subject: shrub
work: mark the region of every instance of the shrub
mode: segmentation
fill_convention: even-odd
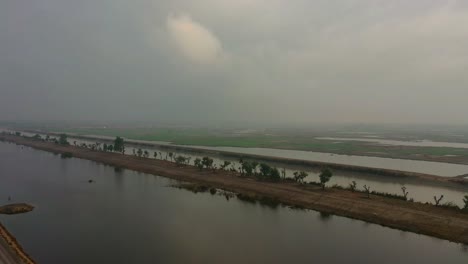
[[[322,170],[319,176],[321,185],[322,185],[322,189],[325,189],[325,185],[331,178],[333,174],[332,173],[328,168]]]
[[[63,152],[65,153],[61,153],[61,158],[65,158],[63,159],[68,158],[72,158],[73,156],[74,155],[70,152]]]

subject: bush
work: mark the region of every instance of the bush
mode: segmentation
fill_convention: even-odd
[[[61,154],[61,158],[65,158],[63,159],[68,158],[72,158],[73,156],[74,155],[70,152],[65,152]]]

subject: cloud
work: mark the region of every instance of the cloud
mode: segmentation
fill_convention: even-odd
[[[223,57],[223,49],[220,41],[210,30],[194,20],[188,15],[170,15],[167,19],[167,28],[172,38],[184,56],[194,62],[202,64],[214,63]]]

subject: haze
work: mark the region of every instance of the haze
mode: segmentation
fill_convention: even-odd
[[[230,0],[133,0],[87,0],[75,1],[53,0],[3,0],[0,4],[0,120],[70,120],[83,121],[134,120],[154,122],[162,121],[207,123],[256,122],[307,124],[317,122],[417,123],[467,123],[468,102],[468,2],[427,0],[401,1],[367,0],[330,1]]]

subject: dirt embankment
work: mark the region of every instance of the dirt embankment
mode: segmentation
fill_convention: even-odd
[[[0,223],[0,237],[4,239],[8,244],[10,248],[19,258],[24,264],[35,264],[36,262],[25,252],[21,246],[17,241],[13,235],[9,233],[5,227]]]
[[[31,211],[35,208],[34,207],[28,204],[22,203],[18,203],[20,204],[12,204],[1,206],[0,207],[0,214],[17,214],[26,213]]]
[[[364,194],[347,190],[333,189],[322,190],[315,186],[302,186],[295,183],[285,182],[278,183],[262,182],[249,178],[241,178],[239,174],[220,171],[199,170],[192,166],[179,167],[171,162],[146,158],[141,158],[114,153],[92,151],[88,149],[70,146],[65,146],[13,136],[2,136],[5,140],[47,151],[58,153],[70,152],[74,157],[91,160],[122,168],[134,170],[184,181],[203,184],[246,195],[258,195],[274,199],[287,204],[294,205],[327,213],[366,221],[397,229],[409,231],[461,243],[468,244],[468,214],[461,211],[426,204],[409,202],[378,196],[371,195],[370,199]]]

